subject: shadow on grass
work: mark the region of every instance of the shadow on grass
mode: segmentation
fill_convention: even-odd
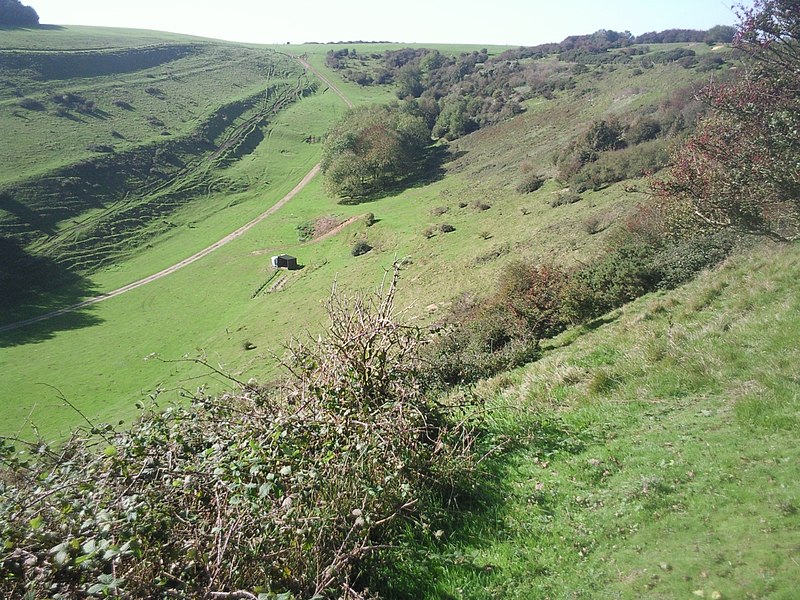
[[[441,489],[442,503],[446,512],[440,515],[424,515],[430,520],[430,528],[421,534],[418,527],[408,529],[405,541],[391,556],[391,562],[365,565],[365,577],[356,583],[357,588],[366,587],[388,600],[417,600],[425,598],[448,600],[457,598],[443,589],[442,581],[449,575],[478,575],[486,572],[486,566],[479,564],[461,550],[465,547],[474,548],[503,531],[506,514],[505,500],[511,492],[503,475],[509,464],[507,455],[503,454],[485,461],[482,473],[473,482],[465,482],[457,489]]]
[[[98,324],[102,321],[90,312],[89,306],[43,320],[29,323],[18,328],[12,325],[29,320],[33,321],[38,317],[79,303],[98,294],[92,283],[84,277],[69,271],[62,265],[49,258],[30,254],[18,242],[5,238],[0,238],[0,255],[4,259],[0,263],[0,341],[0,347],[8,347],[44,341],[51,338],[59,331],[77,329]],[[14,328],[3,330],[10,325]]]
[[[566,335],[559,338],[545,340],[547,343],[542,346],[543,352],[547,352],[568,347],[584,335],[605,325],[617,321],[622,313],[619,309],[615,309],[608,313],[581,324],[573,327],[568,330]]]

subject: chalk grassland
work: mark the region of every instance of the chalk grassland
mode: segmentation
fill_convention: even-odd
[[[0,50],[53,51],[128,48],[175,42],[217,41],[195,36],[148,30],[71,25],[67,26],[51,25],[44,25],[34,28],[1,28]]]
[[[35,422],[45,437],[59,436],[83,420],[59,398],[61,394],[93,420],[115,422],[135,417],[135,402],[162,388],[161,402],[179,399],[182,390],[191,391],[204,384],[222,390],[227,382],[190,363],[164,363],[149,357],[153,352],[167,360],[200,357],[242,379],[275,375],[275,354],[291,336],[320,330],[321,304],[333,282],[352,288],[376,285],[395,258],[408,257],[398,301],[419,324],[434,321],[460,292],[491,289],[500,268],[515,258],[553,259],[568,264],[596,253],[620,216],[642,197],[646,183],[630,181],[585,194],[580,202],[554,208],[550,204],[562,187],[551,178],[539,191],[525,195],[515,191],[524,160],[547,177],[555,174],[551,157],[595,118],[650,104],[674,89],[697,79],[697,74],[675,65],[659,65],[635,77],[628,66],[588,73],[577,79],[580,93],[559,93],[551,100],[531,100],[524,114],[497,127],[483,130],[434,153],[427,178],[404,192],[357,206],[341,205],[325,195],[319,178],[280,211],[239,239],[169,277],[89,309],[3,335],[0,357],[4,375],[0,383],[4,433],[28,429]],[[306,140],[321,137],[329,124],[346,110],[341,99],[321,86],[316,93],[286,107],[265,126],[264,139],[245,155],[211,172],[238,184],[237,188],[212,193],[170,214],[171,226],[87,276],[89,295],[111,290],[160,270],[205,247],[262,212],[288,192],[319,159],[320,145]],[[298,227],[325,216],[341,221],[372,212],[378,221],[369,228],[360,218],[322,242],[298,242]],[[288,274],[273,291],[263,285],[271,276],[268,257],[280,251],[295,254],[306,268]],[[341,88],[355,103],[390,99],[391,88],[365,88],[343,83]],[[310,62],[323,71],[326,45],[308,47]],[[355,259],[349,251],[356,240],[366,240],[374,250]],[[442,234],[441,224],[451,224],[456,230]]]
[[[729,260],[718,272],[707,273],[677,291],[646,296],[581,330],[568,332],[551,342],[541,361],[481,384],[476,391],[492,406],[493,431],[504,451],[493,464],[494,490],[484,506],[442,536],[447,541],[435,550],[441,562],[426,598],[794,598],[799,588],[800,484],[797,479],[800,382],[798,378],[800,306],[796,291],[800,253],[796,245],[762,249]]]

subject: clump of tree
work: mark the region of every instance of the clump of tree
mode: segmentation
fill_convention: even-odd
[[[0,26],[10,26],[17,27],[34,26],[39,24],[39,16],[32,6],[23,5],[19,0],[0,0]]]
[[[94,425],[92,432],[79,432],[59,447],[0,438],[0,541],[0,595],[4,598],[270,598],[375,598],[375,572],[396,566],[409,538],[423,539],[439,528],[447,500],[454,500],[475,481],[477,406],[450,408],[432,395],[420,353],[424,332],[396,321],[393,304],[398,272],[377,294],[332,295],[327,307],[332,320],[326,337],[292,345],[283,361],[289,376],[271,390],[233,380],[237,391],[218,398],[199,393],[188,404],[155,407],[125,432],[114,432],[110,426]]]
[[[398,104],[383,106],[360,107],[350,111],[328,132],[323,146],[322,164],[327,190],[346,201],[357,201],[389,190],[418,175],[424,164],[425,150],[431,141],[430,131],[422,117],[405,110]]]
[[[655,184],[656,193],[676,211],[683,209],[687,217],[711,228],[732,228],[779,238],[796,236],[800,228],[800,53],[800,13],[794,0],[759,0],[750,8],[741,10],[742,23],[735,43],[748,57],[747,69],[739,69],[740,75],[731,81],[707,87],[700,95],[711,110],[699,121],[696,132],[673,154],[674,164],[667,176]]]
[[[681,49],[650,53],[648,48],[631,46],[641,42],[629,32],[600,30],[592,34],[569,37],[559,43],[512,49],[491,58],[486,50],[449,55],[428,48],[405,48],[367,55],[344,49],[329,52],[327,58],[328,65],[338,70],[343,77],[362,85],[394,83],[398,98],[415,103],[419,114],[424,115],[434,137],[453,140],[478,129],[512,117],[524,111],[524,101],[536,97],[551,99],[557,92],[573,90],[579,83],[578,76],[588,70],[587,65],[606,64],[628,64],[650,69],[654,64],[678,63],[686,68],[713,70],[723,66],[730,53],[698,57],[693,50]],[[732,29],[718,26],[708,31],[673,30],[649,35],[657,44],[659,39],[688,42],[703,41],[714,43],[732,38]],[[559,61],[539,61],[546,56],[556,56]]]

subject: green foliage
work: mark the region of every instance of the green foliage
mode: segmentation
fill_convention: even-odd
[[[34,26],[39,24],[39,17],[34,8],[23,4],[18,0],[0,0],[0,26]]]
[[[536,173],[529,173],[524,175],[523,179],[517,184],[516,189],[517,192],[523,194],[531,193],[540,189],[546,180],[544,177]]]
[[[448,140],[452,140],[461,137],[470,130],[469,117],[467,111],[467,100],[461,95],[455,94],[442,99],[440,102],[442,106],[432,131],[432,135],[437,138],[444,138]]]
[[[652,140],[633,147],[601,153],[595,161],[588,163],[568,179],[571,189],[578,193],[588,190],[597,190],[606,185],[628,179],[635,179],[650,175],[668,165],[669,161],[669,154],[665,140]]]
[[[396,276],[376,295],[332,296],[328,304],[331,322],[326,339],[293,344],[284,363],[290,376],[273,390],[239,383],[236,391],[217,398],[198,392],[189,405],[156,407],[125,432],[114,432],[110,426],[93,427],[94,436],[78,432],[58,450],[42,443],[28,444],[22,453],[5,438],[0,439],[3,491],[0,507],[0,591],[6,598],[38,597],[69,598],[111,595],[116,598],[204,597],[239,589],[242,597],[276,593],[305,598],[326,596],[364,583],[371,565],[392,559],[411,530],[422,531],[421,516],[430,521],[443,511],[442,499],[452,497],[471,476],[474,433],[460,408],[457,414],[426,394],[419,352],[423,332],[393,321]]]
[[[315,231],[315,226],[313,222],[307,221],[296,226],[298,241],[303,242],[309,241],[313,238]]]
[[[550,202],[550,206],[554,208],[560,206],[571,204],[578,202],[582,199],[581,195],[578,193],[572,190],[564,192],[560,192],[554,196]]]
[[[349,112],[331,129],[325,140],[322,159],[322,168],[326,178],[326,187],[333,194],[343,198],[356,201],[387,190],[416,175],[420,170],[425,148],[430,144],[430,133],[422,118],[401,110],[398,106],[370,106],[355,109]]]
[[[372,246],[364,240],[359,240],[354,243],[351,249],[351,255],[355,257],[363,255],[372,250]]]
[[[659,251],[653,258],[653,265],[659,276],[658,288],[663,289],[672,289],[688,281],[695,275],[705,269],[716,266],[731,254],[739,240],[733,232],[727,231],[714,231],[704,232],[700,231],[686,238],[679,238],[672,244],[668,244]]]

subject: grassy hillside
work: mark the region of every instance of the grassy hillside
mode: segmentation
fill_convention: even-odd
[[[427,596],[433,598],[792,598],[799,586],[797,541],[800,534],[797,429],[800,419],[797,337],[800,333],[800,310],[796,290],[800,250],[796,246],[763,248],[734,258],[721,268],[672,293],[649,295],[584,328],[564,334],[548,345],[543,360],[480,385],[476,391],[492,406],[493,430],[500,452],[493,465],[494,478],[483,509],[443,535],[447,542],[436,550],[438,579]]]
[[[461,292],[491,289],[502,266],[517,258],[550,258],[568,264],[596,254],[620,216],[643,197],[644,182],[628,181],[583,194],[578,202],[553,207],[563,187],[550,178],[541,189],[528,195],[515,190],[526,168],[551,178],[555,173],[553,158],[594,119],[660,104],[676,88],[710,76],[673,63],[656,65],[638,74],[634,66],[599,65],[574,75],[575,88],[527,102],[524,114],[436,149],[428,178],[402,193],[354,206],[340,205],[324,194],[317,180],[283,209],[243,237],[174,275],[115,299],[50,321],[2,334],[1,361],[7,374],[0,386],[9,416],[4,431],[15,431],[31,418],[46,436],[62,434],[80,419],[48,384],[92,418],[114,421],[134,415],[133,403],[160,387],[171,398],[206,381],[195,366],[142,360],[154,352],[167,359],[204,356],[244,377],[269,377],[275,367],[272,356],[290,336],[317,329],[322,315],[320,303],[333,281],[353,289],[377,283],[396,256],[409,258],[398,297],[422,323],[437,319]],[[165,218],[157,218],[135,246],[111,255],[101,269],[84,273],[72,286],[42,295],[1,315],[5,324],[115,288],[155,272],[209,245],[264,210],[292,188],[319,158],[320,146],[305,140],[319,138],[346,106],[322,85],[316,93],[282,110],[262,124],[263,138],[245,154],[201,173],[222,186],[209,186],[199,198],[191,194]],[[264,84],[271,64],[288,65],[281,56],[237,46],[201,45],[200,56],[190,55],[134,77],[116,92],[136,94],[139,101],[162,107],[164,124],[175,132],[170,141],[197,127],[199,115],[217,105],[218,97],[200,88],[213,82],[241,98]],[[394,95],[392,87],[340,83],[337,74],[323,66],[328,44],[287,49],[309,51],[309,60],[356,102],[386,101]],[[292,273],[272,292],[268,286],[253,297],[270,276],[268,256],[283,251],[297,255],[305,269]],[[337,234],[320,241],[299,242],[297,228],[322,218],[347,223]],[[157,88],[198,113],[193,122],[146,91],[149,73],[158,78]],[[101,119],[85,118],[85,122],[56,121],[71,133],[53,140],[56,146],[72,139],[72,130],[118,127]],[[192,71],[203,56],[226,56],[246,71],[226,71],[227,62],[206,64],[214,73]],[[138,123],[142,115],[138,103],[135,111],[121,110],[107,121]],[[355,259],[349,251],[357,240],[365,240],[375,249]],[[233,76],[252,77],[252,89],[223,86]],[[372,211],[378,221],[370,228],[357,217]],[[147,135],[161,137],[146,126],[136,140],[148,145]],[[262,55],[278,61],[259,67]],[[50,239],[47,243],[59,256],[63,250]],[[98,94],[107,80],[102,76],[95,82]],[[441,225],[450,224],[455,231],[442,234]],[[31,91],[41,84],[30,78]],[[148,202],[163,196],[143,196]],[[52,153],[60,161],[65,152]]]
[[[540,360],[441,398],[430,362],[371,365],[369,356],[407,357],[372,345],[422,343],[415,328],[394,328],[388,315],[350,320],[320,351],[295,348],[299,381],[281,386],[232,385],[229,379],[270,381],[286,340],[320,332],[330,289],[374,288],[402,258],[396,304],[412,324],[426,326],[494,290],[500,274],[514,261],[586,266],[625,230],[625,219],[649,195],[642,165],[654,168],[700,109],[691,97],[696,86],[727,71],[695,68],[717,62],[660,60],[681,45],[633,48],[637,60],[575,63],[549,56],[512,59],[486,69],[517,69],[517,83],[486,102],[529,92],[536,74],[551,74],[564,84],[522,100],[522,113],[430,149],[423,176],[408,188],[345,205],[325,194],[320,176],[270,217],[198,262],[123,295],[34,325],[0,332],[0,455],[9,472],[0,521],[6,589],[40,586],[108,595],[123,586],[131,596],[244,588],[269,595],[369,588],[387,598],[791,598],[799,586],[798,365],[800,248],[795,244],[752,244],[679,289],[652,293],[541,343]],[[392,85],[358,86],[325,62],[329,46],[258,48],[146,33],[65,28],[15,34],[5,51],[6,97],[0,100],[0,129],[17,166],[0,172],[0,233],[51,281],[1,313],[0,325],[110,291],[169,266],[214,242],[273,206],[320,160],[320,138],[346,107],[341,98],[304,71],[288,52],[301,52],[356,105],[392,100]],[[660,133],[622,147],[602,148],[573,169],[597,125],[633,132],[648,119]],[[56,441],[86,422],[113,424],[73,450],[22,441],[36,435]],[[275,273],[268,258],[283,251],[298,256],[301,270]],[[381,45],[358,45],[354,59],[366,70],[376,66]],[[18,448],[34,448],[42,457],[41,478]],[[702,45],[697,55],[727,56],[725,48]],[[129,430],[143,403],[157,410]],[[358,243],[368,243],[369,253],[353,256]]]

